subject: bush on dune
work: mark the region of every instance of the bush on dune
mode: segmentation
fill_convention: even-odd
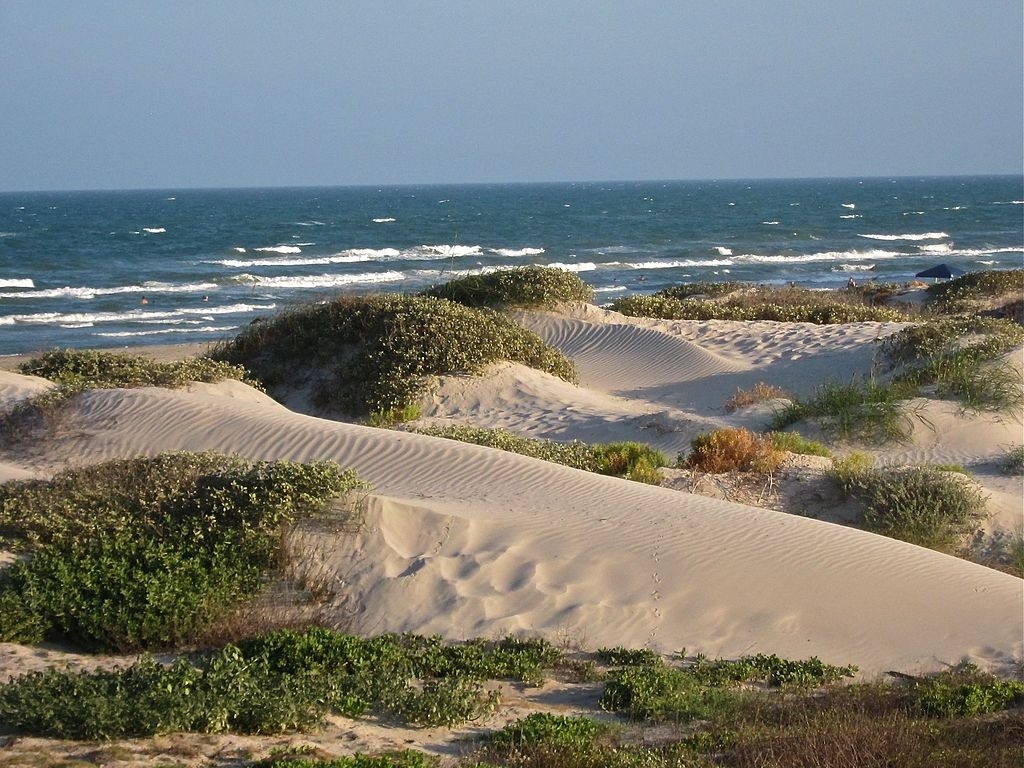
[[[490,447],[592,472],[658,485],[664,480],[659,468],[667,465],[667,458],[657,450],[636,442],[626,442],[592,445],[577,441],[563,443],[555,441],[521,436],[503,429],[480,428],[464,425],[421,427],[413,430],[418,433]]]
[[[419,295],[447,299],[469,307],[514,308],[550,307],[562,302],[592,302],[593,290],[574,273],[555,268],[539,266],[526,266],[464,277],[422,291]]]
[[[251,462],[215,454],[173,453],[146,459],[118,460],[58,474],[51,480],[11,481],[0,486],[0,546],[28,555],[0,573],[0,640],[19,642],[62,639],[83,646],[120,650],[176,646],[196,639],[206,628],[260,590],[264,577],[278,564],[283,530],[296,519],[324,514],[331,500],[364,487],[355,474],[332,463]]]
[[[373,295],[348,297],[297,307],[270,319],[254,322],[233,340],[212,351],[212,357],[244,365],[269,388],[292,380],[297,369],[316,368],[320,373],[312,394],[318,405],[354,415],[399,412],[414,405],[426,390],[430,377],[444,374],[477,373],[492,362],[506,360],[523,364],[574,382],[577,377],[572,363],[538,337],[495,311],[469,308],[445,299],[423,296]]]
[[[652,317],[675,320],[723,320],[746,321],[760,320],[830,324],[872,321],[876,322],[905,320],[906,316],[896,309],[870,305],[865,294],[855,291],[814,291],[797,287],[774,288],[762,286],[720,294],[714,290],[708,295],[722,297],[703,300],[692,298],[700,289],[701,283],[669,288],[648,296],[625,296],[611,303],[611,309],[626,315]]]

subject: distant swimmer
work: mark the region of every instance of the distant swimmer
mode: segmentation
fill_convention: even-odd
[[[206,295],[205,294],[202,298],[203,303],[204,302],[208,302],[209,301],[209,297]]]
[[[149,303],[149,302],[146,296],[142,296],[139,303],[144,305]]]

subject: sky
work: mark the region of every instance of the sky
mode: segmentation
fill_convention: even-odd
[[[1024,172],[1024,10],[1020,0],[770,0],[225,0],[0,0],[0,191],[621,180],[1016,174]]]

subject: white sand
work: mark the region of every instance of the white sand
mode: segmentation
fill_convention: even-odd
[[[339,545],[337,569],[361,609],[359,621],[366,631],[434,632],[453,638],[521,632],[572,638],[589,646],[619,644],[729,656],[760,651],[858,664],[868,675],[893,668],[916,673],[969,657],[987,664],[1008,664],[1022,657],[1022,581],[978,565],[852,529],[791,515],[594,475],[481,447],[320,419],[294,413],[237,382],[175,390],[89,391],[63,420],[58,434],[27,467],[7,459],[0,470],[12,477],[69,464],[172,450],[217,450],[255,458],[332,459],[357,469],[375,488],[366,527],[350,551]],[[870,369],[875,340],[899,326],[871,323],[827,327],[802,324],[668,322],[625,318],[587,305],[565,314],[523,313],[519,319],[574,358],[581,369],[581,388],[515,365],[498,366],[488,378],[448,377],[426,403],[432,421],[462,421],[560,439],[639,439],[671,452],[684,449],[695,432],[744,420],[721,408],[730,393],[761,380],[806,392],[823,379],[845,380]],[[947,403],[924,403],[926,414],[911,445],[892,449],[899,461],[980,461],[994,456],[1021,435],[1021,422],[964,416]],[[8,373],[0,381],[0,400],[38,391],[42,382]],[[998,503],[1004,514],[1020,498],[1003,488]]]
[[[966,658],[1004,672],[1024,659],[1024,580],[970,562],[821,520],[595,475],[478,446],[337,422],[297,413],[236,382],[178,390],[146,389],[89,392],[80,396],[52,438],[22,455],[0,456],[0,479],[50,472],[63,466],[173,450],[215,450],[260,459],[333,459],[356,470],[374,485],[361,532],[321,544],[332,553],[331,568],[358,611],[353,619],[360,630],[435,633],[454,639],[521,633],[588,646],[621,645],[728,657],[759,652],[857,665],[869,679],[891,669],[911,673],[937,670]],[[576,360],[583,380],[579,388],[520,366],[500,365],[484,378],[446,377],[424,403],[426,421],[500,426],[532,436],[593,441],[636,439],[675,455],[698,432],[725,425],[763,426],[764,408],[726,414],[722,405],[733,392],[762,380],[804,394],[826,379],[846,381],[870,371],[877,338],[898,329],[898,324],[865,323],[836,326],[773,323],[675,322],[631,319],[583,305],[566,314],[522,313],[519,319]],[[1000,420],[963,414],[946,403],[923,403],[925,414],[910,444],[877,453],[880,461],[941,461],[983,466],[1024,438],[1020,417]],[[1000,527],[1021,523],[1021,483],[990,474]],[[0,371],[0,403],[29,395],[43,386],[39,381]],[[8,645],[0,655],[0,679],[32,665],[31,654]]]

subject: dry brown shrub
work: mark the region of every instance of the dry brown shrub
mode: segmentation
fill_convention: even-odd
[[[740,389],[726,401],[724,407],[727,412],[732,412],[751,405],[773,399],[789,397],[788,393],[780,387],[762,382],[757,382],[752,389],[746,390]]]
[[[715,474],[733,471],[754,471],[764,473],[771,473],[780,466],[784,454],[774,446],[770,438],[758,435],[745,428],[725,428],[706,434],[698,435],[691,443],[692,450],[687,460],[687,465],[691,468]]]

